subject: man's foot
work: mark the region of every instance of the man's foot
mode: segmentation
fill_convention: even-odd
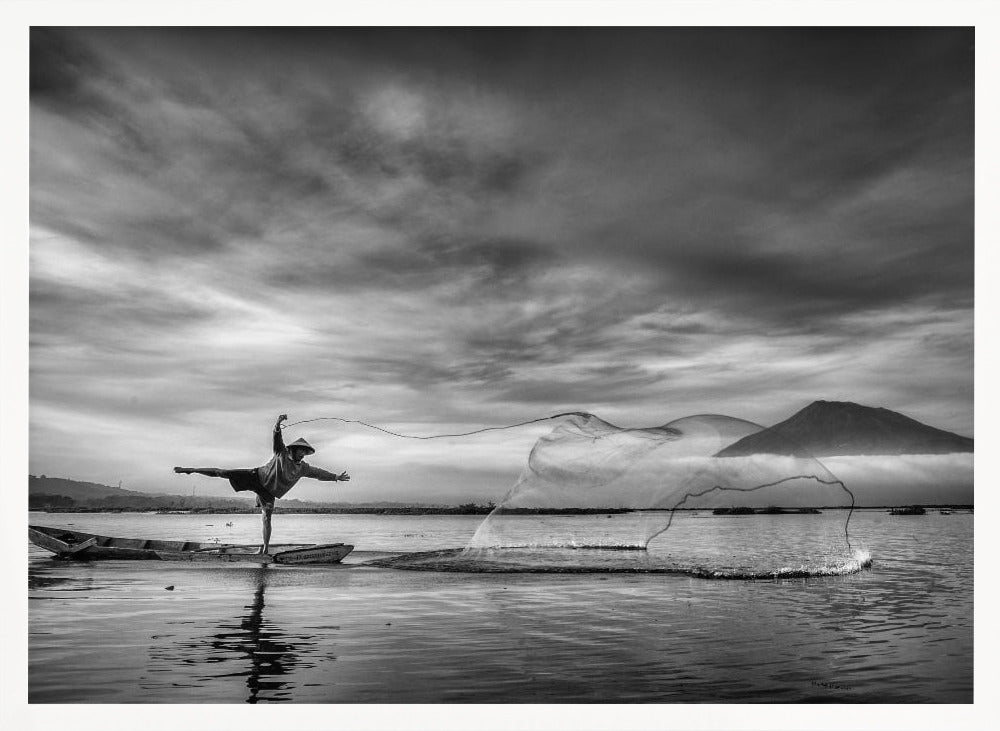
[[[265,547],[262,546],[259,550],[258,549],[257,555],[267,555],[267,551]]]

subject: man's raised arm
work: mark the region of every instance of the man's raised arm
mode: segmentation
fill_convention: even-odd
[[[280,415],[275,423],[273,431],[273,449],[274,453],[278,453],[285,449],[285,445],[283,441],[281,425],[288,418],[286,414]]]

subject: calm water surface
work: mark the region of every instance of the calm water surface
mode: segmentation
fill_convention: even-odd
[[[459,573],[378,568],[367,563],[396,553],[460,547],[474,535],[480,516],[275,515],[276,542],[350,542],[358,548],[340,567],[312,567],[120,562],[75,563],[55,561],[33,546],[29,554],[29,700],[36,703],[415,702],[973,702],[973,515],[888,516],[884,511],[859,511],[851,518],[851,541],[872,551],[872,568],[848,575],[789,580],[716,581],[664,574]],[[836,511],[819,516],[738,516],[684,515],[652,545],[648,560],[730,566],[771,561],[775,566],[794,565],[797,557],[844,552],[835,539],[845,517]],[[31,514],[30,522],[112,535],[248,542],[259,540],[259,519],[250,515]]]

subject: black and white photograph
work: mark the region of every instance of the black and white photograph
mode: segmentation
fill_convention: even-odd
[[[751,704],[973,705],[974,681],[976,28],[967,24],[910,26],[898,25],[143,26],[33,24],[27,31],[27,105],[27,463],[3,489],[26,502],[27,546],[27,705],[158,704],[546,705]]]

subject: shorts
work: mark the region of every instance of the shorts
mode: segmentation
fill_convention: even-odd
[[[264,487],[260,481],[257,469],[253,468],[249,469],[244,469],[230,470],[228,476],[230,484],[236,492],[249,491],[256,493],[256,506],[262,508],[266,507],[273,510],[275,501],[275,497],[266,491]]]

